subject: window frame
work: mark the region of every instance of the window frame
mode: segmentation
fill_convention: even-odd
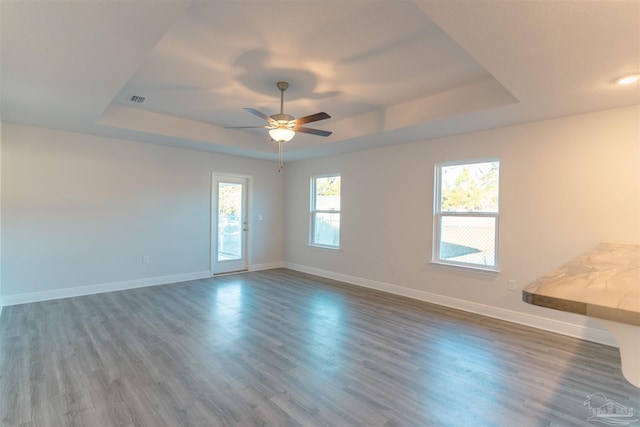
[[[479,158],[460,160],[444,161],[435,164],[434,177],[434,203],[433,226],[432,258],[431,263],[447,266],[495,273],[499,273],[499,229],[500,207],[500,170],[501,162],[499,157],[487,157],[483,158]],[[442,211],[441,201],[442,203],[442,168],[452,166],[461,166],[473,164],[489,163],[492,162],[498,162],[498,208],[497,212],[456,212]],[[494,265],[486,265],[467,262],[455,261],[440,258],[441,228],[443,217],[488,218],[495,218],[494,247]]]
[[[327,173],[329,174],[313,175],[310,179],[310,195],[309,238],[308,245],[312,247],[335,250],[340,250],[341,234],[341,226],[338,230],[338,245],[329,245],[317,243],[314,241],[316,226],[316,215],[324,213],[337,214],[341,221],[341,206],[342,190],[341,173]],[[331,177],[340,177],[340,209],[336,210],[322,210],[316,209],[316,183],[318,179],[324,178],[328,178]]]

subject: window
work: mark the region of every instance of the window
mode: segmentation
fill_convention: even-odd
[[[498,230],[499,208],[499,159],[494,159],[460,162],[449,162],[436,165],[435,190],[433,262],[496,271],[498,267]]]
[[[311,178],[311,201],[310,224],[310,245],[336,249],[339,248],[340,236],[340,208],[341,178],[340,174],[317,176]]]

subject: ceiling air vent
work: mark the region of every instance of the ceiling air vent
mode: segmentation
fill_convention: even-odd
[[[141,103],[142,103],[147,99],[144,97],[135,95],[131,95],[129,99],[130,102]]]

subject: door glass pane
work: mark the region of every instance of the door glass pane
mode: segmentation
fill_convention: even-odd
[[[330,246],[339,246],[340,217],[340,213],[315,213],[314,224],[314,238],[313,242],[314,244]]]
[[[242,232],[243,227],[242,220],[243,216],[242,207],[242,184],[219,182],[218,185],[218,261],[233,260],[237,260],[242,259],[242,243],[243,245]]]
[[[492,217],[474,217],[442,216],[441,221],[440,247],[439,249],[440,259],[490,266],[495,266],[495,238],[496,218]]]

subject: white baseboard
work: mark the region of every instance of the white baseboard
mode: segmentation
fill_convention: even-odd
[[[278,262],[266,263],[260,264],[256,264],[252,265],[249,267],[249,271],[257,271],[273,269],[280,268],[284,267],[284,263],[282,261]]]
[[[147,278],[116,282],[68,288],[37,292],[9,295],[3,297],[6,306],[58,299],[117,291],[144,287],[162,285],[212,277],[209,271],[202,271],[200,272],[186,273],[174,275]]]
[[[610,346],[619,347],[613,335],[606,331],[529,314],[436,294],[377,281],[296,264],[284,262],[284,267],[294,270],[348,283],[359,286],[382,291],[423,301],[515,323],[594,342]]]

